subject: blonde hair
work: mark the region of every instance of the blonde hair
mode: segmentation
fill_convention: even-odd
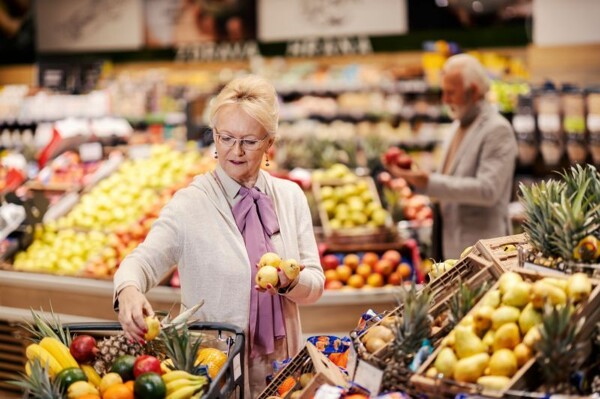
[[[277,130],[279,115],[279,107],[277,94],[273,86],[267,80],[255,75],[248,75],[243,77],[237,78],[229,82],[212,102],[210,110],[210,126],[214,127],[219,111],[225,106],[231,104],[235,104],[239,106],[251,117],[261,124],[265,129],[269,136],[275,136]]]
[[[483,66],[476,58],[468,54],[460,54],[450,57],[443,66],[443,72],[446,73],[457,69],[460,72],[463,79],[463,84],[466,89],[472,84],[476,85],[478,88],[483,98],[490,88],[490,81],[488,77],[486,69]]]

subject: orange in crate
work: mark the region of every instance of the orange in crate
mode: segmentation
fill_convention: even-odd
[[[281,397],[285,396],[285,394],[291,390],[296,384],[296,380],[294,377],[290,376],[284,380],[278,388],[278,392]]]
[[[133,390],[129,390],[131,389],[123,383],[121,384],[115,384],[111,386],[105,391],[103,395],[103,399],[133,399],[134,395]]]
[[[135,381],[133,380],[131,380],[124,383],[124,385],[128,388],[129,388],[131,392],[134,392],[134,387]]]
[[[84,394],[86,395],[79,396],[78,399],[100,399],[102,398],[98,395],[94,394]]]

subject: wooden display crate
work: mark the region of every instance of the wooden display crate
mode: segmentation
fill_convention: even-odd
[[[459,284],[462,280],[465,285],[472,289],[476,289],[483,286],[486,283],[491,284],[498,280],[501,274],[491,263],[477,256],[470,254],[458,262],[453,268],[442,274],[439,278],[435,280],[428,286],[432,293],[433,302],[429,313],[434,319],[441,315],[445,312],[449,312],[451,299],[456,295],[459,289]],[[373,358],[384,361],[391,356],[391,343],[375,352],[365,356],[366,348],[358,347],[357,351],[362,358],[366,360]],[[448,331],[445,327],[449,324],[446,323],[439,327],[438,331],[433,333],[430,341],[435,349]],[[400,303],[399,306],[385,316],[402,316],[404,304]],[[364,337],[372,327],[382,324],[384,318],[373,324],[361,333],[359,338]],[[360,341],[356,343],[362,345]]]
[[[459,394],[466,394],[481,395],[485,397],[501,397],[509,391],[535,391],[540,385],[539,377],[541,373],[537,366],[535,356],[520,368],[511,379],[506,389],[501,391],[490,390],[476,384],[458,382],[451,379],[425,377],[426,371],[431,367],[443,347],[438,347],[421,366],[411,378],[411,383],[423,394],[438,398],[453,398]],[[573,316],[573,322],[584,319],[585,323],[577,338],[583,342],[589,339],[594,331],[596,323],[600,318],[600,312],[598,308],[600,304],[600,281],[592,280],[592,291],[586,303],[579,305]],[[565,278],[560,276],[537,273],[522,269],[517,269],[513,272],[520,274],[525,281],[535,282],[545,277]],[[491,290],[498,289],[500,283],[496,282]],[[468,315],[472,315],[474,308]],[[586,360],[581,358],[582,363]]]
[[[21,329],[13,323],[5,321],[0,321],[0,397],[4,397],[21,393],[21,389],[13,385],[8,383],[8,381],[18,380],[24,370],[25,362],[25,346],[27,343],[19,333]]]
[[[336,229],[332,228],[328,214],[323,205],[323,198],[321,194],[322,188],[326,186],[335,188],[343,186],[347,184],[354,184],[361,181],[366,182],[373,201],[377,204],[381,206],[381,202],[374,182],[371,177],[356,177],[356,180],[348,182],[339,180],[333,181],[315,181],[312,185],[315,198],[326,241],[332,244],[346,244],[350,245],[355,244],[378,243],[394,241],[396,237],[396,233],[391,215],[387,214],[384,225],[380,227],[360,226]]]
[[[326,384],[343,387],[347,385],[347,381],[340,369],[324,355],[311,343],[307,342],[305,347],[278,373],[258,397],[258,399],[266,399],[279,396],[278,389],[285,380],[289,377],[294,377],[296,380],[296,385],[286,393],[283,399],[291,397],[292,391],[301,389],[298,379],[302,373],[314,373],[313,377],[308,384],[302,391],[299,399],[308,399],[312,398],[320,386]]]
[[[519,235],[514,235],[481,240],[476,243],[475,248],[480,252],[483,257],[492,262],[500,268],[506,271],[513,270],[520,267],[519,260],[519,247],[526,249],[530,248],[530,245],[525,234],[517,234]],[[512,250],[506,251],[505,246],[514,245],[516,249]]]

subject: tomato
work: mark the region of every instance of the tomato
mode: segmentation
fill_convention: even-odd
[[[69,386],[73,383],[77,381],[88,381],[87,377],[81,368],[77,367],[70,367],[62,370],[57,374],[55,378],[59,381],[61,386],[65,392]]]
[[[153,399],[163,399],[166,395],[166,386],[160,375],[153,372],[149,372],[141,374],[135,381],[134,388],[134,393],[136,398]]]
[[[160,360],[153,356],[147,355],[142,355],[137,357],[134,363],[133,368],[133,372],[135,379],[139,376],[144,373],[151,372],[157,373],[157,374],[161,375],[162,373]]]

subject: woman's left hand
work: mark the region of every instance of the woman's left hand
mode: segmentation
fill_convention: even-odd
[[[278,295],[280,289],[286,288],[290,286],[294,286],[299,278],[300,275],[294,279],[289,279],[285,273],[278,267],[277,269],[278,273],[278,277],[279,283],[275,288],[272,284],[267,284],[267,288],[262,288],[256,284],[254,288],[260,292],[267,292],[273,295]],[[300,264],[300,273],[304,270],[305,266]]]

